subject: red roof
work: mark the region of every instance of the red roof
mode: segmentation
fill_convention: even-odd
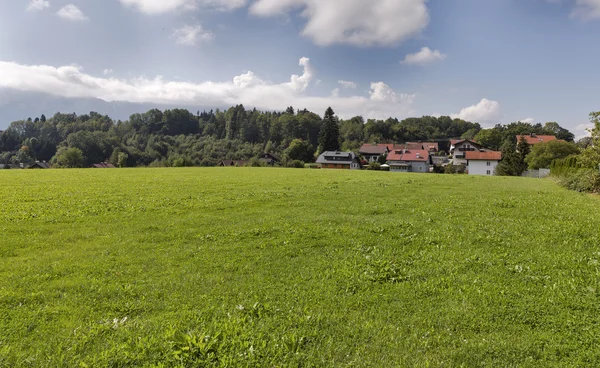
[[[518,135],[516,136],[518,143],[523,137],[527,143],[531,145],[539,144],[557,140],[558,139],[554,136],[548,135],[538,135],[533,134],[529,135]]]
[[[429,152],[426,150],[419,150],[399,149],[395,149],[389,153],[387,157],[387,161],[408,161],[425,162],[429,161]]]
[[[472,160],[495,161],[500,161],[502,158],[502,154],[501,152],[493,151],[487,151],[483,152],[479,151],[467,151],[465,156],[466,160]]]
[[[379,144],[376,146],[383,147],[387,147],[388,151],[392,151],[394,149],[395,145],[396,144],[390,143],[386,144]]]
[[[387,145],[374,145],[366,144],[361,147],[359,151],[361,154],[380,155],[387,153],[389,149],[388,150]]]

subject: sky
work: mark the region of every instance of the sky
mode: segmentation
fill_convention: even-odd
[[[598,71],[600,26],[600,0],[102,0],[0,0],[0,104],[6,113],[12,103],[30,94],[70,100],[99,99],[108,103],[125,102],[161,107],[186,106],[201,109],[222,108],[239,104],[264,110],[284,110],[288,105],[322,114],[329,105],[342,119],[357,115],[374,118],[447,115],[479,123],[485,127],[517,121],[538,122],[556,121],[580,137],[586,134],[589,113],[600,109],[600,75]],[[0,115],[0,130],[9,123]]]

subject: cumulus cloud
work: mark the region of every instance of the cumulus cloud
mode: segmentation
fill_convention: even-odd
[[[231,106],[241,103],[245,105],[267,110],[278,110],[288,106],[305,107],[316,112],[323,112],[330,105],[343,118],[361,115],[377,118],[386,118],[392,116],[401,118],[413,114],[412,106],[414,95],[396,93],[390,86],[382,82],[372,83],[369,96],[352,96],[348,97],[330,96],[310,96],[305,94],[306,89],[314,80],[316,71],[308,58],[301,58],[299,64],[305,71],[300,75],[292,75],[289,81],[281,83],[268,82],[251,72],[234,77],[231,81],[219,82],[207,81],[198,83],[166,80],[161,77],[149,78],[141,77],[127,80],[104,76],[100,77],[90,75],[77,65],[56,67],[43,65],[23,65],[12,62],[0,62],[0,88],[5,88],[30,92],[40,92],[68,98],[98,98],[109,102],[118,101],[172,105],[215,106]]]
[[[529,123],[531,124],[535,122],[535,119],[533,118],[524,118],[526,119],[522,119],[518,121],[525,123]]]
[[[429,15],[425,0],[279,0],[255,0],[250,9],[251,13],[258,16],[281,16],[299,10],[307,22],[302,32],[303,35],[312,39],[314,43],[323,46],[335,44],[347,44],[361,46],[381,45],[386,46],[394,45],[418,34],[425,29],[429,22]]]
[[[194,26],[186,25],[181,28],[175,30],[172,36],[176,39],[177,44],[189,46],[193,46],[200,42],[211,42],[214,38],[214,34],[210,31],[205,30],[200,24]]]
[[[478,122],[483,124],[487,124],[496,122],[501,116],[500,108],[500,104],[496,101],[488,100],[487,98],[483,98],[478,104],[467,107],[463,109],[457,114],[453,115],[452,118],[456,118],[472,122]]]
[[[355,89],[357,88],[357,84],[356,83],[351,81],[340,80],[337,82],[345,88],[350,89]]]
[[[104,75],[108,75],[113,73],[113,69],[104,69],[103,73]]]
[[[119,0],[124,5],[130,7],[147,14],[159,14],[181,10],[191,10],[195,9],[199,6],[204,6],[226,11],[246,6],[247,0]]]
[[[29,11],[42,10],[51,6],[48,0],[31,0],[28,5],[27,9],[25,10]]]
[[[71,21],[84,21],[88,20],[88,17],[76,6],[72,4],[69,4],[60,9],[57,13],[57,15],[64,19]]]
[[[591,131],[594,127],[594,123],[583,123],[585,124],[580,124],[576,126],[574,133],[576,137],[577,141],[578,140],[582,138],[591,136]]]
[[[448,56],[444,54],[437,50],[432,50],[428,47],[423,47],[419,52],[412,54],[408,54],[402,62],[403,64],[416,65],[423,65],[431,63],[437,61],[443,60]]]

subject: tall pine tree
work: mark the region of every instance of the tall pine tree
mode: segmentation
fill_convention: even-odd
[[[332,151],[340,151],[340,139],[339,141],[340,134],[338,120],[334,112],[330,106],[326,111],[324,117],[322,126],[320,131],[319,138],[319,152]]]

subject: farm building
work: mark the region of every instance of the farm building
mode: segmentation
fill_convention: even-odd
[[[427,150],[395,149],[387,155],[387,163],[390,167],[390,172],[405,172],[426,173],[430,173],[431,158]]]
[[[321,154],[318,158],[316,162],[320,168],[325,169],[348,169],[357,170],[361,168],[360,161],[355,153],[351,152],[327,151]]]
[[[494,175],[495,170],[502,158],[502,153],[494,151],[467,151],[465,154],[467,162],[467,168],[469,175],[482,175],[489,176]]]

